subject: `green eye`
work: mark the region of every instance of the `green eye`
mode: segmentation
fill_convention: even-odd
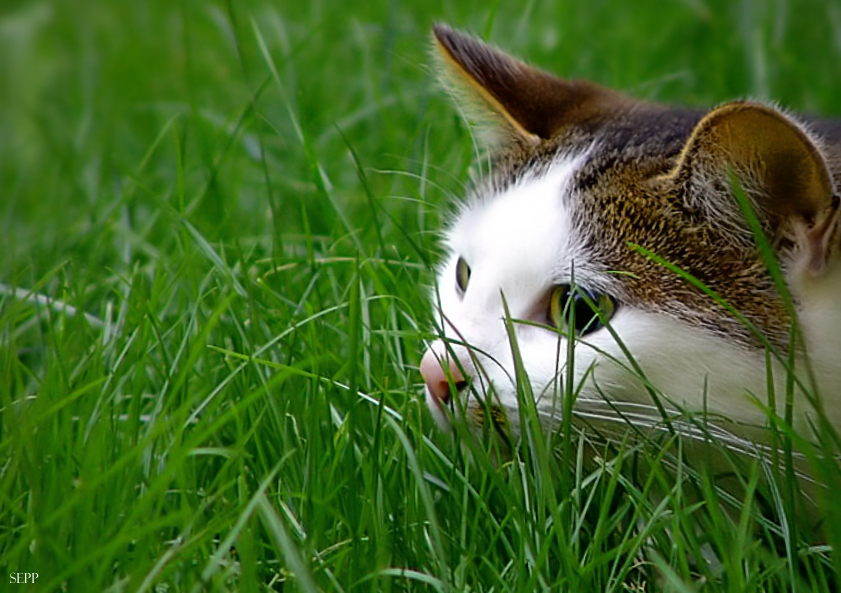
[[[554,288],[551,294],[548,312],[549,324],[558,329],[567,329],[572,327],[577,335],[585,335],[603,327],[603,322],[609,320],[615,312],[616,302],[608,295],[579,287],[574,288],[569,285],[559,285]]]
[[[459,290],[462,294],[466,291],[469,281],[471,273],[471,269],[464,259],[460,257],[457,262],[456,271],[456,283]]]

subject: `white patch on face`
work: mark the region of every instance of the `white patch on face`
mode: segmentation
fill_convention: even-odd
[[[543,322],[543,312],[539,307],[556,284],[569,281],[574,260],[577,283],[586,284],[586,261],[579,268],[570,220],[564,208],[564,200],[570,189],[571,178],[585,157],[579,156],[559,161],[546,173],[538,177],[527,177],[501,194],[479,200],[463,211],[447,234],[449,256],[439,275],[437,299],[442,316],[441,327],[462,368],[480,392],[486,390],[489,381],[494,387],[498,403],[511,410],[517,406],[511,348],[504,324],[505,313],[503,298],[512,318]],[[518,344],[529,375],[543,385],[551,384],[558,371],[559,335],[553,331],[515,323]],[[469,283],[463,296],[456,285],[456,266],[460,257],[472,268]],[[439,340],[430,347],[442,361],[447,347]],[[437,420],[442,421],[441,409],[433,403],[430,407]],[[457,343],[470,344],[473,357],[465,346]]]
[[[557,284],[570,283],[574,271],[576,284],[583,287],[614,286],[622,277],[592,269],[585,249],[580,245],[565,203],[570,203],[571,180],[584,156],[560,160],[543,175],[525,178],[499,195],[486,197],[466,207],[447,234],[448,257],[439,274],[436,304],[440,306],[440,324],[445,340],[435,340],[427,354],[445,362],[449,350],[472,388],[459,394],[463,401],[454,410],[480,406],[471,392],[494,395],[491,403],[503,407],[516,432],[518,403],[513,355],[505,323],[504,301],[513,320],[517,344],[541,417],[552,427],[559,423],[568,344],[565,338],[551,329],[526,325],[516,320],[544,322],[548,295]],[[762,427],[768,422],[762,409],[768,398],[766,357],[763,350],[751,350],[669,317],[620,305],[610,324],[622,345],[604,327],[577,339],[572,382],[579,394],[575,406],[576,416],[622,433],[628,428],[617,410],[642,426],[656,425],[661,416],[646,386],[624,352],[628,349],[649,383],[662,395],[665,408],[697,412],[708,411],[716,418]],[[456,268],[460,256],[472,268],[465,294],[457,289]],[[429,405],[437,422],[446,426],[448,415],[427,389]],[[785,394],[785,373],[777,363],[773,364],[776,394]],[[804,401],[795,407],[803,413],[797,423],[803,428],[810,406]],[[745,426],[741,431],[758,435]]]
[[[578,164],[577,160],[560,163],[545,176],[535,179],[527,179],[512,187],[501,195],[480,201],[462,213],[447,236],[450,257],[440,276],[440,283],[454,285],[456,261],[462,257],[472,270],[470,284],[463,298],[454,292],[464,310],[489,311],[500,304],[499,293],[504,293],[513,316],[522,315],[535,294],[552,286],[554,271],[570,258],[570,223],[562,204],[564,195],[568,190],[569,180]]]

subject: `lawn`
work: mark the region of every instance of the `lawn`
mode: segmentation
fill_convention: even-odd
[[[508,50],[560,75],[587,78],[646,99],[706,107],[740,96],[773,100],[798,112],[841,116],[841,5],[835,0],[731,0],[545,2],[207,1],[4,0],[0,8],[0,581],[2,591],[360,591],[832,591],[841,577],[841,561],[824,542],[799,532],[788,505],[729,504],[704,476],[659,472],[659,450],[600,449],[600,464],[585,463],[586,438],[536,432],[505,462],[496,461],[485,439],[437,431],[424,405],[418,365],[425,341],[435,336],[429,291],[440,249],[438,232],[463,193],[474,155],[469,131],[436,83],[429,56],[431,24],[439,20],[476,32]],[[35,585],[13,584],[10,573],[38,573]],[[828,520],[841,538],[841,509],[828,506]],[[756,465],[743,471],[749,489],[760,488]]]

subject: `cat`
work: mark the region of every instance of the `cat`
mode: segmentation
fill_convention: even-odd
[[[841,122],[802,118],[761,102],[733,101],[709,110],[675,108],[637,100],[589,82],[561,79],[529,66],[467,34],[439,24],[433,29],[439,75],[491,149],[491,171],[465,199],[444,235],[447,254],[439,268],[433,298],[443,335],[428,346],[420,365],[429,411],[444,428],[459,417],[475,427],[490,422],[516,436],[520,431],[518,383],[526,380],[539,419],[553,429],[563,421],[564,394],[575,393],[571,408],[576,424],[620,438],[630,430],[654,432],[676,429],[695,439],[719,438],[735,449],[753,451],[769,442],[769,421],[784,426],[786,394],[793,395],[792,423],[797,432],[817,441],[817,432],[841,427]]]

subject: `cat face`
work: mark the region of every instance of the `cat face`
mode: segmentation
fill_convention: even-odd
[[[611,409],[618,406],[626,417],[655,426],[663,420],[646,388],[645,381],[657,386],[678,407],[706,399],[713,409],[723,409],[745,421],[751,421],[756,408],[747,397],[737,402],[717,401],[716,394],[732,394],[740,385],[760,389],[765,376],[762,350],[745,340],[719,338],[709,319],[695,319],[677,304],[672,312],[665,301],[660,308],[648,305],[635,287],[641,280],[622,273],[631,262],[611,259],[610,250],[590,242],[594,229],[581,229],[579,209],[587,205],[575,183],[590,155],[586,152],[576,155],[560,155],[549,168],[523,178],[498,193],[477,195],[462,211],[446,234],[448,255],[438,277],[436,299],[444,338],[431,345],[421,363],[431,412],[445,426],[451,412],[466,412],[473,423],[482,423],[489,406],[505,412],[496,416],[517,431],[518,413],[517,374],[513,351],[518,350],[529,383],[539,415],[551,425],[559,421],[564,381],[571,379],[577,393],[576,411],[580,417],[608,426],[625,421]],[[734,320],[722,309],[719,322],[727,328]],[[616,231],[613,227],[600,227],[597,237]],[[574,359],[569,358],[569,339],[574,340]],[[628,248],[627,257],[645,258]]]
[[[841,348],[828,337],[829,327],[841,328],[841,314],[827,287],[841,284],[837,257],[839,205],[829,164],[835,151],[789,116],[762,105],[735,102],[707,113],[639,103],[588,83],[562,81],[533,69],[469,37],[439,26],[435,32],[445,74],[464,102],[479,108],[478,118],[494,121],[495,170],[467,199],[446,234],[447,257],[440,268],[434,299],[441,335],[426,351],[421,364],[430,411],[443,426],[462,413],[474,424],[486,423],[488,416],[516,431],[523,396],[533,398],[539,417],[552,427],[560,421],[563,394],[575,393],[575,417],[609,431],[625,431],[628,423],[653,428],[663,425],[663,413],[707,411],[758,429],[767,421],[750,394],[765,400],[769,368],[782,390],[786,374],[765,349],[787,350],[793,315],[758,251],[755,236],[733,186],[741,187],[763,233],[769,236],[802,314],[804,333],[824,347],[817,365],[828,386],[841,387],[833,361]],[[802,422],[809,416],[804,402]]]

